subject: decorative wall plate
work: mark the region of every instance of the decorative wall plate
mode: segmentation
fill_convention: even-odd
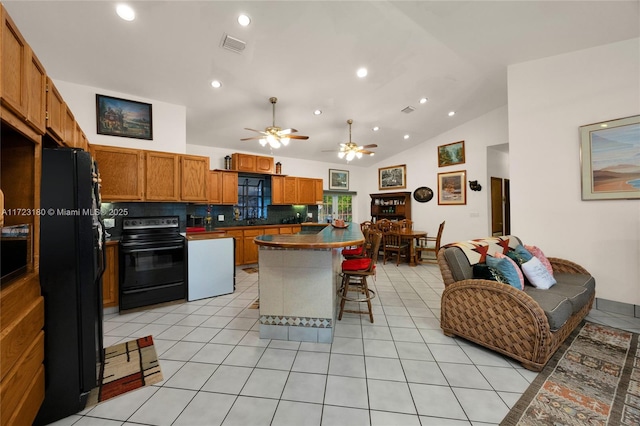
[[[433,197],[433,191],[429,188],[425,186],[416,189],[413,194],[413,198],[417,201],[422,203],[430,201]]]

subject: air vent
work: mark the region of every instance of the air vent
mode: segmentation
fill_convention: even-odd
[[[415,111],[415,108],[411,106],[408,106],[401,110],[402,112],[407,114],[412,112]]]
[[[224,35],[221,46],[226,49],[238,53],[242,53],[246,47],[246,43],[243,41],[233,37],[225,33]]]

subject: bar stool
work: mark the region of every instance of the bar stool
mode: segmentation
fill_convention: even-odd
[[[345,259],[362,258],[368,256],[368,250],[370,246],[369,231],[371,231],[367,228],[362,230],[363,234],[365,238],[365,242],[358,246],[350,248],[346,248],[342,250],[342,254]]]
[[[375,291],[368,288],[367,277],[375,275],[375,267],[377,259],[377,255],[382,237],[380,232],[371,230],[369,233],[371,236],[371,249],[369,252],[369,257],[361,258],[348,259],[342,262],[342,282],[340,290],[340,297],[341,299],[338,320],[341,320],[344,312],[363,314],[369,314],[370,322],[374,323],[371,301],[375,296]],[[349,310],[344,308],[347,301],[351,302],[362,303],[367,302],[368,311],[358,310]],[[349,291],[357,291],[362,296],[352,297],[348,296]]]

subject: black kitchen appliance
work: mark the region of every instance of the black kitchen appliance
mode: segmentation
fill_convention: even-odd
[[[76,413],[84,409],[89,392],[98,385],[99,362],[103,361],[102,318],[102,277],[105,262],[103,225],[100,218],[100,196],[97,166],[88,152],[79,149],[62,148],[58,149],[42,149],[42,164],[40,234],[40,280],[45,312],[45,397],[34,424],[47,424]]]
[[[169,216],[167,217],[147,217],[127,218],[123,220],[122,236],[120,242],[119,310],[125,310],[170,301],[185,299],[186,295],[186,280],[185,239],[180,233],[179,216]]]

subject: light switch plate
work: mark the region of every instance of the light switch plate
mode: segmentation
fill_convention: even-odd
[[[219,222],[220,221],[224,221],[224,216],[223,214],[219,214],[217,218]]]
[[[104,225],[106,229],[109,229],[115,227],[115,219],[113,218],[105,218],[104,221]]]

